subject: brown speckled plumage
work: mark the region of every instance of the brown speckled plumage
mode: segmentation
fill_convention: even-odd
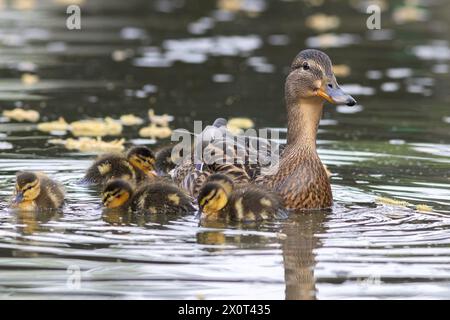
[[[131,202],[131,208],[133,211],[144,212],[152,214],[177,214],[194,212],[195,208],[192,204],[192,199],[176,186],[171,183],[163,182],[155,182],[157,183],[152,183],[139,187],[133,195]]]
[[[329,208],[333,203],[331,188],[327,173],[316,151],[316,139],[319,122],[322,114],[324,99],[317,91],[334,90],[338,102],[345,101],[349,105],[355,105],[355,100],[351,97],[344,94],[339,87],[333,74],[331,61],[325,53],[317,50],[304,50],[297,55],[292,64],[291,71],[286,80],[285,89],[285,98],[287,107],[288,129],[287,145],[280,159],[278,168],[274,167],[267,175],[257,177],[256,181],[268,187],[277,192],[283,197],[285,206],[291,209],[314,209]]]

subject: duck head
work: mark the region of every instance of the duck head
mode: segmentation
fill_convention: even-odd
[[[112,180],[107,183],[104,188],[102,192],[102,202],[105,207],[109,209],[115,209],[125,207],[129,202],[131,198],[133,193],[133,189],[131,184],[124,180],[118,179],[116,180]]]
[[[202,214],[202,218],[206,218],[207,219],[217,217],[219,213],[227,204],[229,195],[225,188],[221,184],[217,182],[207,182],[200,191],[198,198],[198,202],[200,210]]]
[[[30,172],[20,172],[16,175],[15,196],[13,202],[14,205],[18,205],[23,202],[33,201],[39,196],[41,191],[41,187],[40,180],[37,174]]]
[[[302,100],[309,100],[313,103],[322,104],[327,101],[333,104],[344,104],[350,106],[356,105],[356,101],[353,97],[345,93],[339,86],[332,70],[332,63],[330,59],[324,52],[313,49],[308,49],[300,52],[295,58],[291,65],[290,72],[286,80],[285,92],[288,103],[298,103]]]
[[[140,170],[149,176],[155,176],[154,172],[155,168],[155,156],[153,152],[149,148],[141,146],[131,148],[128,152],[127,157],[128,161],[132,164],[132,166]]]

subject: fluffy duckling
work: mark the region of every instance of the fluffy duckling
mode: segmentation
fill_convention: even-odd
[[[122,209],[153,214],[175,214],[193,212],[195,211],[191,198],[173,184],[163,181],[159,181],[141,186],[135,191],[132,185],[126,181],[121,179],[109,181],[106,185],[102,193],[102,201],[105,207],[109,209]]]
[[[50,179],[49,177],[42,173],[28,172],[19,172],[16,176],[15,194],[12,200],[11,207],[26,211],[32,211],[48,209],[57,209],[63,206],[64,200],[64,190],[60,184]]]
[[[214,174],[209,176],[205,184],[200,191],[198,199],[199,206],[202,213],[202,219],[209,220],[217,220],[221,219],[246,222],[267,220],[273,218],[285,218],[287,213],[283,206],[281,197],[273,193],[253,185],[247,185],[240,187],[235,187],[231,178],[223,174]]]
[[[141,183],[150,178],[155,177],[154,169],[155,157],[153,153],[149,148],[142,146],[138,146],[130,149],[125,156],[121,154],[108,153],[101,156],[89,167],[83,180],[85,182],[94,184],[103,185],[110,180],[115,179],[123,179],[135,183]]]

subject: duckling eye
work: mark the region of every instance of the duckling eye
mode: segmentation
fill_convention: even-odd
[[[303,70],[309,70],[310,68],[309,64],[307,63],[309,62],[304,61],[306,62],[303,62],[302,66]]]

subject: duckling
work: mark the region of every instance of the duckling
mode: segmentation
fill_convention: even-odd
[[[228,220],[249,222],[254,221],[259,221],[276,218],[285,218],[287,213],[283,206],[281,197],[274,193],[254,185],[248,185],[235,187],[232,179],[226,175],[222,174],[214,174],[208,177],[207,181],[200,191],[198,202],[200,209],[202,213],[201,218],[207,220]]]
[[[160,181],[143,185],[134,190],[132,185],[128,182],[120,179],[116,179],[108,182],[102,192],[102,201],[104,206],[109,209],[113,209],[130,210],[138,212],[143,212],[151,214],[171,214],[195,212],[195,207],[193,206],[192,199],[176,186],[171,183]]]
[[[64,190],[60,184],[52,180],[46,175],[42,173],[30,172],[19,172],[16,176],[16,183],[14,196],[12,200],[11,207],[26,211],[34,211],[48,209],[57,209],[63,206],[64,200]]]
[[[103,185],[108,181],[112,179],[123,179],[138,184],[143,182],[156,176],[154,172],[155,157],[153,153],[149,148],[141,146],[130,148],[125,157],[121,154],[111,153],[105,154],[99,157],[88,169],[82,182],[85,182],[99,185]]]

